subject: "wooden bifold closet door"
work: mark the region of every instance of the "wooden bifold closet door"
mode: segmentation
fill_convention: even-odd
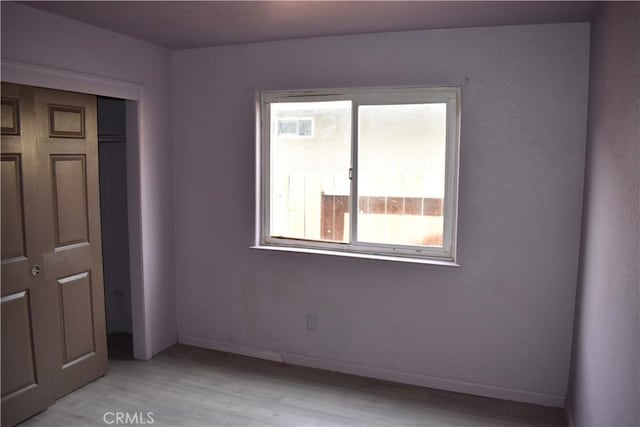
[[[13,425],[44,409],[61,396],[104,374],[107,369],[107,364],[99,201],[96,97],[87,95],[2,83],[1,196],[1,360],[1,405],[3,426]]]

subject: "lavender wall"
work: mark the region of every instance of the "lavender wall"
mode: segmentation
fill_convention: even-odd
[[[596,16],[592,30],[589,113],[583,233],[579,289],[576,306],[576,324],[571,385],[567,408],[575,426],[640,426],[640,293],[640,91],[640,4],[636,3],[604,3]]]
[[[587,106],[589,24],[562,24],[552,25],[426,31],[308,39],[181,51],[173,54],[175,235],[179,341],[186,343],[441,388],[558,406],[562,406],[567,388],[580,233]],[[423,84],[430,85],[456,84],[462,87],[462,121],[458,268],[249,249],[254,239],[254,98],[255,90]],[[305,314],[318,314],[318,331],[305,331]]]
[[[144,96],[139,112],[140,122],[139,147],[140,163],[139,168],[141,212],[142,259],[131,267],[142,267],[148,348],[147,358],[177,341],[176,320],[173,239],[173,190],[171,96],[171,54],[168,50],[140,41],[14,3],[2,2],[2,59],[50,67],[137,83],[143,86]],[[130,224],[134,233],[136,224]],[[134,307],[134,316],[139,315]]]

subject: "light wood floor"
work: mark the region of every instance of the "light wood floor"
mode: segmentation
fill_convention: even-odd
[[[440,391],[265,361],[181,345],[176,345],[146,362],[130,360],[111,360],[108,375],[64,397],[48,409],[22,424],[28,426],[105,426],[103,416],[106,412],[153,413],[154,426],[413,426],[505,426],[564,425],[564,418],[561,410]]]

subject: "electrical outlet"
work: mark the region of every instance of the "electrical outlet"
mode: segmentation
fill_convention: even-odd
[[[317,329],[317,318],[316,314],[307,314],[306,319],[306,329],[309,331],[316,331]]]

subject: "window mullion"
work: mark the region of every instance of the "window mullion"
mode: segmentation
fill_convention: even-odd
[[[352,121],[351,156],[351,182],[350,217],[350,233],[349,244],[353,245],[357,240],[357,228],[358,191],[358,108],[359,104],[356,100],[352,100]]]
[[[271,202],[270,198],[271,190],[271,147],[271,131],[272,127],[271,114],[271,104],[264,101],[262,97],[261,119],[260,132],[261,139],[259,148],[261,159],[260,165],[262,169],[261,173],[263,177],[260,184],[260,201],[261,217],[260,221],[261,231],[261,243],[264,243],[266,237],[270,236],[271,222]]]

